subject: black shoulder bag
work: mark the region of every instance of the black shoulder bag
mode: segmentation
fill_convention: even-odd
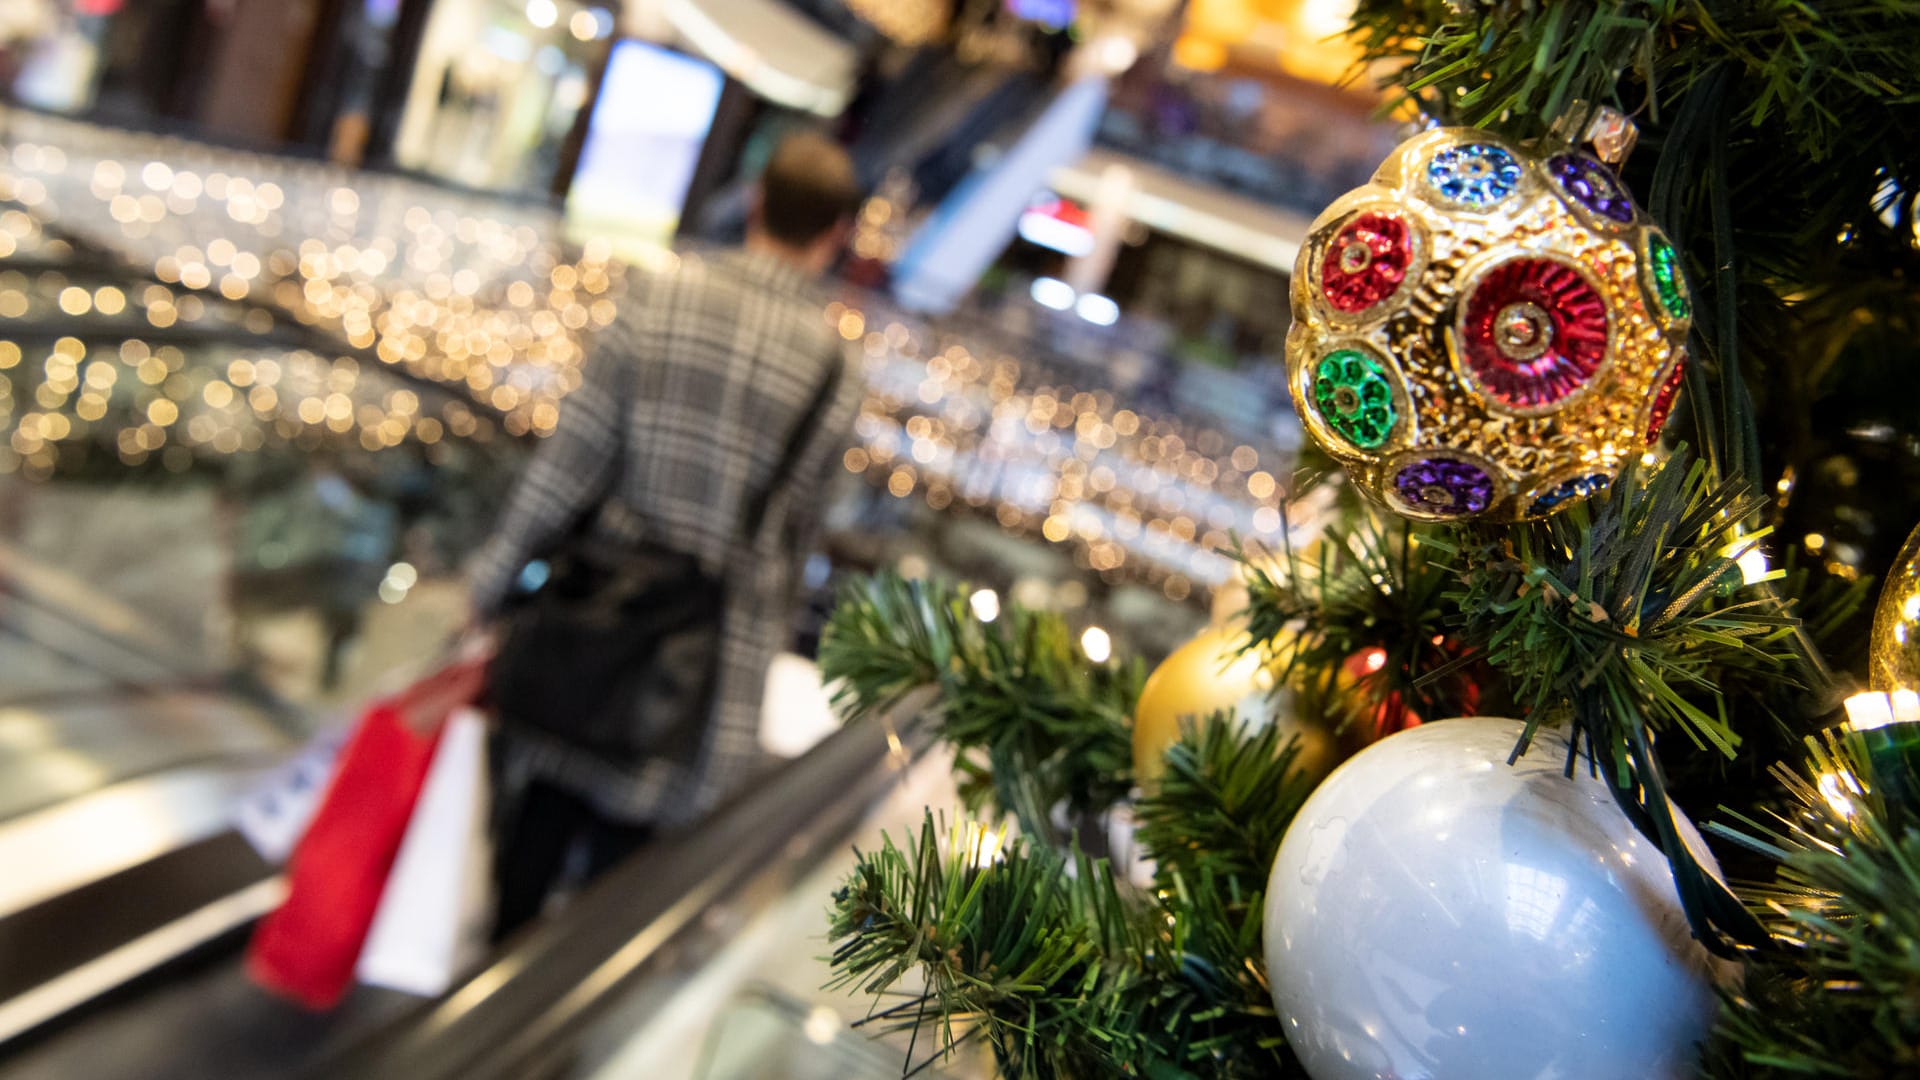
[[[654,757],[691,765],[698,757],[712,705],[722,641],[725,583],[706,571],[698,557],[651,544],[616,543],[580,529],[549,559],[549,579],[510,613],[501,645],[489,673],[490,697],[505,729],[540,732],[618,765],[632,766]],[[845,360],[838,357],[789,437],[775,473],[750,502],[743,518],[747,538],[756,537],[772,496],[790,478],[806,442],[836,394]]]

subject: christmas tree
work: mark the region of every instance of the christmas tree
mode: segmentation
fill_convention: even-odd
[[[1893,551],[1916,515],[1914,396],[1896,381],[1920,354],[1920,3],[1490,2],[1360,3],[1351,33],[1425,128],[1317,221],[1295,272],[1289,384],[1321,458],[1300,468],[1342,488],[1342,520],[1309,547],[1241,548],[1248,602],[1222,642],[1161,667],[1087,661],[1062,617],[1014,608],[982,623],[960,589],[882,576],[846,595],[822,644],[822,665],[852,723],[931,686],[933,722],[957,751],[965,815],[869,850],[833,901],[833,963],[841,985],[877,997],[871,1023],[911,1029],[934,1054],[984,1039],[1005,1076],[1920,1076],[1920,841],[1908,733],[1920,715],[1915,544]],[[1106,858],[1106,823],[1129,820],[1146,864]],[[1352,757],[1331,778],[1319,730]],[[1497,822],[1499,845],[1469,835],[1474,822]]]

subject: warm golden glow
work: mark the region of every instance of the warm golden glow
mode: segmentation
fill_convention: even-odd
[[[1353,70],[1361,55],[1358,45],[1344,35],[1356,5],[1354,0],[1191,0],[1181,36],[1174,44],[1173,59],[1176,64],[1197,71],[1215,71],[1232,61],[1252,67],[1270,67],[1303,79],[1332,84],[1340,82]]]

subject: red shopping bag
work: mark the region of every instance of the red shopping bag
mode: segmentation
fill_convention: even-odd
[[[369,706],[342,752],[329,788],[289,863],[287,900],[259,923],[249,947],[248,971],[257,984],[316,1010],[335,1005],[352,982],[357,963],[434,754],[441,725],[450,711],[475,699],[484,676],[484,660],[468,660],[443,669],[400,694]]]

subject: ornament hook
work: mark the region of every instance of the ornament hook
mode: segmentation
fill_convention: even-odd
[[[1595,106],[1583,100],[1576,100],[1551,126],[1551,136],[1564,144],[1583,144],[1591,148],[1597,158],[1617,170],[1631,153],[1637,141],[1638,129],[1633,120],[1618,110],[1606,105]]]

